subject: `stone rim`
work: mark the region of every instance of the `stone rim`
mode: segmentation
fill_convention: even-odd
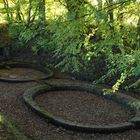
[[[48,120],[54,124],[58,126],[64,127],[64,128],[76,131],[85,132],[89,132],[89,133],[93,132],[104,133],[109,133],[120,132],[131,129],[138,128],[140,127],[140,110],[133,107],[129,104],[131,102],[138,101],[137,99],[130,97],[126,95],[122,97],[120,97],[122,96],[118,93],[111,95],[107,95],[106,98],[110,100],[112,100],[123,105],[129,109],[135,111],[136,113],[136,114],[133,118],[126,122],[117,124],[103,125],[83,125],[79,123],[76,124],[72,122],[66,120],[55,116],[49,112],[48,112],[42,108],[34,101],[35,97],[36,97],[41,94],[44,94],[44,92],[52,91],[65,90],[72,90],[85,91],[97,94],[97,95],[101,95],[102,93],[102,89],[95,90],[98,88],[96,86],[89,84],[83,84],[78,86],[76,85],[64,85],[50,86],[44,85],[35,87],[30,89],[26,91],[25,92],[23,96],[24,101],[30,109],[31,109],[35,112],[40,116]],[[120,99],[122,99],[122,102],[120,102]]]

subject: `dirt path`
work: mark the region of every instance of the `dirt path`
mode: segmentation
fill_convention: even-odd
[[[139,140],[140,136],[140,130],[132,130],[121,133],[111,134],[91,134],[79,133],[71,131],[69,131],[59,127],[57,127],[45,121],[39,117],[30,110],[27,108],[22,99],[22,96],[25,90],[34,86],[39,85],[36,83],[24,83],[19,84],[5,83],[0,82],[0,112],[3,112],[8,118],[8,119],[14,121],[17,127],[18,127],[25,132],[26,135],[31,137],[35,140]],[[64,83],[68,82],[67,80],[61,81],[63,80],[51,80],[54,84],[56,81],[56,83],[60,82]]]

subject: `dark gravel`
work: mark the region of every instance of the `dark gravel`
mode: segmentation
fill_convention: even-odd
[[[22,96],[25,90],[33,86],[37,85],[37,83],[12,84],[4,83],[0,82],[0,112],[2,112],[19,127],[24,131],[26,135],[30,136],[35,140],[139,140],[140,138],[140,130],[132,130],[120,133],[112,134],[101,134],[95,133],[97,134],[92,133],[92,134],[79,133],[71,131],[66,130],[62,128],[58,127],[55,126],[50,123],[46,122],[31,111],[27,108],[22,99]],[[74,81],[69,81],[63,80],[65,81],[59,80],[54,80],[53,83],[66,83],[70,82],[74,83]]]
[[[42,95],[37,96],[35,100],[41,107],[45,108],[45,110],[50,112],[56,116],[63,118],[63,119],[71,121],[75,123],[89,124],[96,125],[111,124],[116,124],[127,121],[133,117],[134,117],[135,114],[127,109],[112,101],[106,99],[102,97],[100,97],[90,93],[77,91],[54,91],[52,92],[48,92]]]

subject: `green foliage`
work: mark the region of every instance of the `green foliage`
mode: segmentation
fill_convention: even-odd
[[[137,101],[133,102],[130,102],[129,105],[137,110],[139,110],[140,108],[140,101],[135,102]]]
[[[81,0],[50,0],[46,1],[42,0],[41,1],[33,0],[22,0],[14,1],[10,0],[7,5],[1,6],[0,12],[9,24],[9,29],[11,37],[16,38],[16,46],[20,46],[31,47],[35,53],[41,49],[45,50],[49,50],[55,60],[54,64],[56,68],[60,68],[64,71],[75,72],[83,76],[85,72],[89,74],[90,80],[99,83],[105,83],[109,82],[113,80],[111,84],[114,91],[118,90],[121,85],[131,77],[136,77],[137,80],[140,75],[140,6],[140,2],[136,0],[116,0],[108,1],[99,0],[101,1]],[[130,84],[132,84],[133,85],[136,81]],[[132,87],[131,85],[127,87]]]
[[[65,22],[61,21],[60,23],[57,22],[52,25],[51,24],[50,30],[51,28],[52,36],[53,40],[50,41],[50,44],[53,46],[55,46],[54,51],[54,57],[55,57],[59,60],[57,65],[55,66],[58,67],[63,67],[63,70],[66,71],[70,70],[73,71],[78,71],[80,66],[81,66],[80,57],[82,60],[81,55],[82,40],[81,38],[83,33],[84,27],[86,31],[86,28],[82,22],[81,20],[79,21]]]
[[[124,83],[124,82],[126,78],[126,73],[121,73],[121,76],[119,80],[117,80],[116,84],[111,88],[113,88],[113,92],[117,91],[118,90],[120,85],[123,83]]]

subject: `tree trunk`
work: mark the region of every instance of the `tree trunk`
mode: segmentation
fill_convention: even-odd
[[[21,22],[22,22],[21,11],[20,4],[19,0],[18,1],[16,4],[16,16],[18,21]]]
[[[32,4],[32,0],[29,0],[28,12],[27,17],[27,24],[29,27],[31,19],[31,14]]]
[[[114,30],[113,24],[114,22],[114,13],[113,9],[109,9],[111,10],[108,10],[108,15],[110,26],[110,28],[113,32]],[[112,7],[110,6],[113,5],[113,0],[108,0],[108,6]]]
[[[98,0],[98,10],[101,10],[102,8],[102,0]]]
[[[3,0],[4,6],[6,11],[8,22],[11,23],[12,21],[12,13],[10,12],[8,0]]]
[[[138,49],[140,45],[140,17],[137,24],[137,32],[138,40],[137,38],[138,42],[137,40],[138,44],[137,47],[138,45]]]
[[[46,10],[45,7],[46,9],[45,4],[46,3],[45,0],[40,0],[39,5],[39,20],[42,25],[45,25],[46,17]]]
[[[68,9],[68,17],[75,19],[79,18],[80,16],[80,10],[83,5],[85,2],[82,0],[75,0],[75,2],[72,0],[65,0],[67,9]]]

